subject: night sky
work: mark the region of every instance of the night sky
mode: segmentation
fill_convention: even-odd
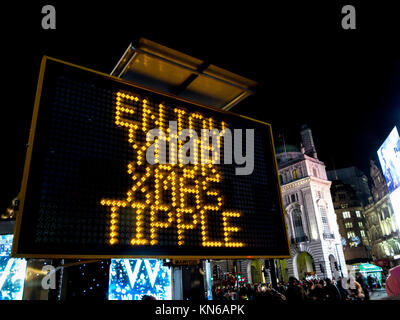
[[[83,7],[81,2],[67,2],[62,3],[46,2],[29,5],[2,5],[3,16],[9,17],[1,20],[2,36],[1,42],[3,62],[1,130],[2,151],[0,211],[4,211],[20,188],[40,62],[43,54],[107,73],[111,71],[133,39],[144,37],[259,82],[255,94],[231,110],[272,124],[275,136],[283,132],[287,143],[300,145],[299,127],[305,123],[312,129],[319,158],[324,161],[328,169],[356,166],[369,175],[369,159],[376,159],[376,151],[394,126],[400,127],[400,11],[392,5],[379,2],[368,4],[349,1],[343,3],[336,1],[329,6],[316,2],[259,6],[246,1],[236,5],[231,2],[215,7],[215,2],[201,2],[187,6],[152,5],[142,6],[115,1],[105,3],[97,2]],[[341,25],[341,7],[346,4],[354,4],[357,11],[357,30],[342,30]],[[41,26],[41,9],[44,4],[54,4],[57,11],[57,30],[43,30]]]

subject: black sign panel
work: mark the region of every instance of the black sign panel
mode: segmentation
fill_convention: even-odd
[[[285,257],[290,256],[273,145],[272,133],[269,125],[231,113],[200,105],[103,74],[54,59],[45,57],[42,63],[21,192],[21,211],[18,217],[13,253],[17,257],[67,257],[97,258],[128,257],[222,258]],[[151,129],[159,129],[157,136],[150,137]],[[203,132],[210,132],[210,136],[201,137]],[[184,140],[181,135],[186,130],[188,134]]]

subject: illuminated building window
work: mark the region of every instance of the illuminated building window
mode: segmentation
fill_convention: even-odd
[[[350,239],[351,239],[351,238],[356,236],[354,232],[355,231],[350,231],[348,232],[347,233],[347,238]]]
[[[326,234],[331,234],[330,229],[328,221],[326,208],[324,206],[320,206],[320,210],[321,218],[323,225],[323,232]]]
[[[296,239],[297,238],[301,238],[305,236],[304,232],[301,214],[301,211],[297,209],[295,209],[292,214],[293,218],[294,231]]]
[[[386,219],[390,218],[390,213],[388,208],[386,207],[384,208],[383,209],[383,214]]]
[[[364,227],[362,222],[358,222],[358,226],[361,228],[363,228]]]
[[[293,179],[294,180],[298,179],[299,175],[298,176],[298,171],[299,170],[295,169],[292,171],[292,175]]]
[[[366,237],[365,231],[363,230],[361,230],[360,233],[362,237]]]
[[[351,214],[350,211],[343,211],[343,217],[344,219],[351,218]]]
[[[353,228],[353,226],[352,222],[347,222],[346,224],[345,222],[345,227],[348,228]]]
[[[395,243],[394,252],[396,255],[399,254],[400,254],[400,246],[399,242],[396,241]]]
[[[386,256],[392,256],[393,254],[392,255],[393,250],[391,248],[387,243],[386,241],[384,244],[382,244],[384,252],[385,252]]]
[[[360,218],[362,217],[361,212],[357,210],[355,212],[357,217]]]
[[[303,176],[303,172],[302,167],[300,167],[297,169],[299,173],[299,177],[302,177]]]

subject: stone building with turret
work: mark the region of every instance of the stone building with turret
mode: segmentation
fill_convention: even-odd
[[[283,200],[285,208],[286,218],[291,245],[291,253],[292,259],[279,260],[278,276],[286,274],[301,279],[314,276],[321,278],[336,278],[348,275],[335,213],[330,192],[331,182],[328,180],[324,163],[318,157],[314,143],[311,129],[303,125],[300,132],[302,141],[300,149],[292,145],[285,145],[277,147],[277,157]]]
[[[290,275],[300,279],[316,277],[321,278],[333,278],[337,279],[348,274],[330,191],[331,183],[327,177],[324,163],[318,158],[311,130],[304,125],[300,131],[302,141],[300,147],[288,144],[279,145],[276,149],[279,175],[289,239],[291,243],[291,259],[275,259],[276,278],[281,282],[287,282]],[[271,261],[259,259],[253,260],[228,260],[212,261],[212,268],[219,268],[223,274],[231,271],[240,272],[245,277],[246,281],[251,283],[268,282],[272,279],[269,270]]]

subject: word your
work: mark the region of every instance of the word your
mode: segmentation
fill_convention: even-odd
[[[42,19],[41,24],[42,28],[46,30],[49,29],[56,29],[56,11],[54,6],[50,5],[45,5],[44,7],[43,5],[41,12],[42,14],[46,14]]]
[[[246,244],[232,239],[232,234],[240,231],[239,227],[233,224],[230,220],[241,217],[241,212],[226,211],[222,209],[224,198],[220,190],[223,177],[216,164],[218,154],[214,156],[213,160],[202,163],[184,164],[182,152],[176,154],[175,150],[181,150],[184,142],[179,139],[179,134],[185,125],[191,130],[198,129],[207,129],[214,133],[217,146],[221,145],[221,135],[217,135],[213,129],[218,128],[223,132],[228,126],[223,122],[218,122],[211,118],[207,118],[199,112],[190,113],[181,108],[168,109],[162,104],[154,105],[149,101],[130,94],[118,92],[116,97],[115,116],[115,124],[128,130],[128,141],[132,146],[133,151],[136,156],[127,166],[127,172],[132,178],[133,186],[127,191],[125,199],[104,199],[100,200],[100,205],[110,207],[110,224],[109,243],[113,245],[119,243],[119,219],[121,210],[130,210],[135,217],[135,235],[130,241],[130,245],[159,245],[159,234],[161,229],[175,229],[178,245],[199,245],[185,238],[185,231],[196,229],[201,233],[201,245],[207,247],[241,247]],[[223,239],[211,239],[209,231],[209,215],[218,216],[219,225]],[[164,154],[161,141],[170,141],[169,152],[170,164],[159,163]],[[195,139],[193,131],[187,133],[192,135],[192,145],[198,144],[205,155],[206,151],[213,151],[213,146],[205,146],[201,139]],[[152,165],[145,160],[145,155],[148,148],[152,145],[153,140]],[[159,128],[158,135],[146,140],[148,132],[151,127]],[[176,117],[176,122],[169,123],[170,127],[166,129],[167,123],[167,118]],[[160,132],[168,132],[169,136],[164,135]],[[198,148],[194,148],[194,154]],[[181,161],[176,161],[181,157]]]

